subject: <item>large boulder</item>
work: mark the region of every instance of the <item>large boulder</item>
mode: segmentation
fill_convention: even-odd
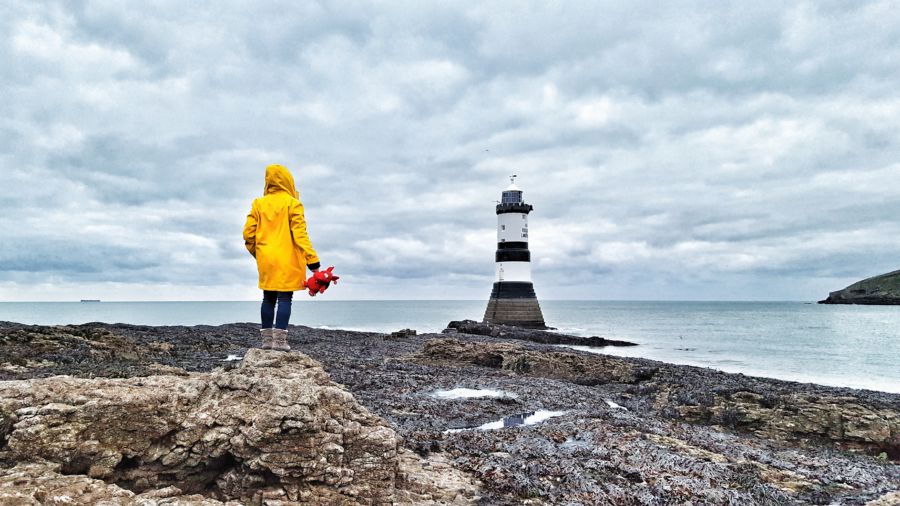
[[[841,290],[831,292],[827,298],[818,302],[822,304],[851,304],[874,305],[900,305],[900,270],[898,270],[859,281]]]
[[[318,363],[301,353],[285,353],[252,349],[234,369],[178,376],[169,375],[122,379],[79,379],[63,376],[35,380],[0,382],[0,462],[17,463],[16,469],[0,469],[0,474],[32,476],[32,489],[39,483],[84,483],[93,479],[115,486],[109,497],[115,505],[162,492],[170,498],[184,494],[183,503],[236,500],[242,503],[285,501],[309,504],[389,504],[401,499],[418,502],[468,500],[460,493],[466,478],[428,489],[420,484],[432,482],[416,458],[405,453],[393,428],[358,403],[349,392],[332,382]],[[401,490],[406,483],[416,483],[416,491]]]

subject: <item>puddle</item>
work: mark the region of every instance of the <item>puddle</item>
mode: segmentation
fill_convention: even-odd
[[[604,400],[609,407],[613,409],[619,409],[627,411],[629,410],[625,407],[620,405],[610,400],[608,400],[604,399]]]
[[[448,429],[444,433],[454,433],[471,430],[492,430],[522,426],[536,425],[551,418],[558,417],[567,414],[569,411],[560,411],[538,410],[539,411],[508,416],[496,421],[486,423],[480,426],[468,428],[454,429]]]
[[[436,398],[449,400],[458,399],[481,398],[505,398],[514,399],[518,396],[512,393],[500,390],[486,389],[455,388],[450,390],[442,390],[432,393],[431,396]]]
[[[569,437],[561,444],[561,448],[572,449],[579,449],[590,448],[592,447],[591,443],[583,440],[574,439]]]
[[[224,359],[221,360],[225,362],[239,361],[243,359],[243,356],[233,355],[230,354]]]

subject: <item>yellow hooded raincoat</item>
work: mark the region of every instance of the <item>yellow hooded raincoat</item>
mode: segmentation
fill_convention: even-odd
[[[248,251],[256,258],[259,275],[259,288],[263,290],[280,291],[297,291],[305,289],[306,269],[309,264],[317,267],[319,260],[307,234],[304,209],[295,186],[294,179],[288,169],[280,165],[271,165],[266,168],[264,196],[254,200],[243,231],[243,237]]]

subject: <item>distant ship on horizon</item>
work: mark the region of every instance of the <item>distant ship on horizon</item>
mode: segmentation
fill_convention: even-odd
[[[85,303],[98,303],[102,301],[99,299],[81,299],[80,302]]]

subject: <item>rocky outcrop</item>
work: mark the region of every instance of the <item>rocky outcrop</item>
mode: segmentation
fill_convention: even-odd
[[[0,383],[0,461],[18,464],[5,474],[4,495],[19,494],[39,502],[53,495],[75,495],[96,489],[91,480],[102,480],[112,504],[127,504],[153,496],[176,497],[181,505],[233,500],[245,503],[284,501],[308,504],[388,504],[400,502],[468,501],[476,488],[460,474],[445,469],[438,478],[418,458],[403,451],[397,434],[388,424],[356,402],[351,394],[331,381],[319,364],[306,355],[251,349],[236,368],[181,376],[166,375],[124,379],[84,379],[61,377]],[[425,483],[454,483],[449,488],[421,486]]]
[[[623,360],[601,355],[594,356],[565,352],[532,351],[516,345],[503,343],[489,344],[451,339],[435,339],[426,342],[421,352],[413,356],[414,360],[466,363],[505,370],[524,375],[565,380],[584,385],[590,385],[615,382],[620,383],[635,383],[652,377],[657,369],[650,367],[641,367]]]
[[[787,389],[780,391],[768,387],[765,395],[754,392],[756,380],[738,375],[728,375],[704,369],[658,363],[656,367],[640,366],[631,360],[602,355],[590,355],[572,352],[531,350],[517,345],[469,342],[451,339],[436,339],[427,342],[413,360],[429,363],[463,363],[498,369],[524,375],[564,380],[583,385],[618,383],[630,384],[633,391],[652,394],[654,408],[669,415],[688,421],[719,425],[752,432],[767,439],[782,440],[800,440],[814,438],[836,442],[846,448],[860,449],[875,454],[883,452],[890,458],[900,459],[900,413],[895,407],[883,406],[852,396],[818,395]]]
[[[0,474],[0,504],[13,506],[78,505],[140,506],[219,506],[225,504],[236,506],[240,504],[236,501],[225,503],[197,494],[183,495],[177,487],[172,487],[151,490],[141,494],[137,494],[124,488],[82,475],[66,475],[59,472],[58,466],[45,464],[27,463],[18,465]]]
[[[819,438],[838,442],[842,447],[866,450],[873,454],[883,453],[893,459],[900,459],[900,415],[896,410],[884,409],[868,406],[856,397],[815,396],[791,394],[777,397],[765,396],[750,392],[738,392],[728,395],[716,395],[710,405],[674,406],[681,418],[696,422],[721,424],[744,429],[766,438],[780,440],[793,440],[807,438]]]
[[[820,304],[850,304],[873,305],[900,305],[900,270],[898,270],[859,281],[841,290],[831,292],[826,299],[819,301]]]
[[[231,354],[243,355],[243,350],[258,343],[258,325],[244,324],[229,325],[228,338],[222,328],[210,326],[178,327],[157,327],[121,324],[112,325],[96,324],[52,326],[25,325],[0,321],[0,380],[23,379],[61,375],[70,375],[82,377],[133,377],[176,373],[179,369],[207,371],[222,365],[221,360]]]
[[[560,345],[575,345],[596,347],[613,346],[635,346],[638,344],[626,341],[606,339],[598,336],[582,337],[563,334],[542,330],[528,329],[516,326],[477,322],[472,320],[450,321],[446,333],[461,333],[527,341],[543,344]]]

